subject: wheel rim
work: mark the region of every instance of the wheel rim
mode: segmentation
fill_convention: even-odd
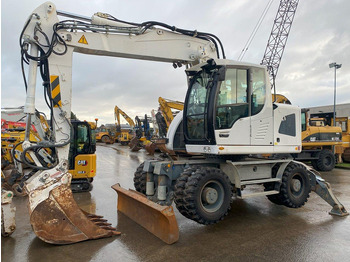
[[[220,209],[224,201],[224,189],[222,185],[218,181],[210,180],[203,186],[201,191],[200,194],[201,199],[200,202],[201,206],[205,211],[210,213],[215,212]]]
[[[331,159],[332,158],[328,156],[324,158],[324,163],[326,166],[330,166],[332,161]]]
[[[297,173],[292,177],[290,187],[291,193],[294,194],[292,195],[296,197],[301,196],[304,190],[304,182],[302,177],[300,173]]]

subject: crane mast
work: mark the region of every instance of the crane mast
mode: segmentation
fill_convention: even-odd
[[[293,21],[298,4],[299,0],[281,0],[274,22],[272,29],[266,48],[261,64],[267,66],[270,77],[271,87],[275,89],[275,81],[276,77],[283,54],[289,34]]]

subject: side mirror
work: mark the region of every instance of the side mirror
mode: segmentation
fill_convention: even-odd
[[[227,69],[223,66],[219,68],[218,71],[218,81],[225,81],[226,70]]]

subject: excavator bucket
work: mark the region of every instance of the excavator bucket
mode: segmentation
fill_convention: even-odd
[[[115,228],[111,227],[109,223],[101,216],[93,215],[86,212],[79,208],[73,197],[69,184],[63,184],[49,191],[49,197],[37,205],[30,215],[30,221],[36,235],[45,242],[53,244],[70,244],[91,239],[96,239],[114,236],[121,234]],[[29,195],[29,201],[34,201],[31,198],[32,192]]]
[[[139,151],[142,147],[140,146],[139,139],[136,137],[135,137],[129,142],[129,146],[131,150],[131,151],[135,152]]]
[[[153,234],[168,244],[172,244],[176,242],[179,238],[179,232],[176,218],[172,206],[162,206],[155,203],[148,199],[142,194],[133,190],[127,190],[123,188],[118,184],[111,186],[118,194],[118,210],[120,211]]]
[[[149,143],[145,146],[145,150],[146,150],[148,154],[153,156],[157,147],[155,143],[151,142]]]

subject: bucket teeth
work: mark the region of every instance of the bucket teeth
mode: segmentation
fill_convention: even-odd
[[[115,231],[117,231],[118,232],[116,228],[108,226],[99,226],[102,228],[106,230]]]
[[[100,226],[108,226],[113,225],[111,223],[101,222],[94,222],[95,225]]]
[[[107,219],[95,218],[89,218],[90,221],[95,222],[107,222],[108,220]]]
[[[85,216],[89,217],[87,218],[103,218],[104,216],[89,214]]]

